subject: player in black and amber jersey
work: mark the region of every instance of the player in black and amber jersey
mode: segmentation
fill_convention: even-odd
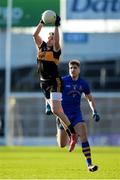
[[[46,98],[50,105],[53,113],[54,114],[59,117],[61,122],[63,123],[66,130],[66,132],[70,133],[71,134],[70,139],[70,144],[69,151],[72,151],[74,148],[77,141],[77,137],[74,129],[66,115],[64,113],[61,105],[62,95],[62,81],[59,75],[58,69],[58,65],[61,53],[61,49],[59,41],[59,31],[58,27],[60,26],[60,18],[61,17],[57,16],[56,17],[54,32],[50,32],[48,37],[48,41],[47,42],[43,41],[41,36],[39,35],[44,24],[43,20],[40,20],[39,24],[37,26],[33,35],[34,40],[37,48],[37,59],[38,71],[40,79],[40,85]]]

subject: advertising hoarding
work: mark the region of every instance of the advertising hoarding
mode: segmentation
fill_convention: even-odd
[[[66,19],[69,20],[86,19],[120,19],[120,0],[66,0]]]
[[[44,11],[48,9],[55,11],[58,15],[59,13],[60,1],[58,0],[13,0],[12,17],[12,26],[17,27],[23,27],[36,26],[36,25],[39,21],[43,12]],[[0,27],[5,27],[6,25],[7,6],[7,0],[1,0],[0,5]]]

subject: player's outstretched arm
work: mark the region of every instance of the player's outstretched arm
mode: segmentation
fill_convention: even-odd
[[[97,123],[100,119],[100,117],[96,109],[96,104],[94,99],[91,94],[87,94],[89,95],[85,95],[86,98],[92,111],[92,116],[93,118]]]
[[[42,39],[39,34],[40,33],[42,28],[44,24],[43,20],[40,20],[40,21],[35,29],[34,34],[33,32],[33,37],[36,45],[39,47],[41,44],[43,40]]]
[[[57,52],[60,48],[60,41],[59,43],[60,39],[59,34],[59,29],[58,28],[60,25],[61,18],[57,15],[56,16],[55,27],[54,38],[55,42],[54,43],[54,48]]]

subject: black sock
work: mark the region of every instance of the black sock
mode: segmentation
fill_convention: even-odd
[[[66,128],[66,132],[69,137],[71,137],[71,134],[68,128],[67,130]]]
[[[75,131],[72,125],[70,124],[68,127],[68,128],[72,134],[75,134]]]

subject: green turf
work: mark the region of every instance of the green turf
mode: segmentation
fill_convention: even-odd
[[[81,147],[76,147],[75,151],[70,153],[69,153],[67,149],[61,149],[57,147],[0,147],[0,179],[120,179],[120,148],[118,147],[92,147],[92,152],[93,162],[99,166],[99,170],[97,172],[91,173],[93,172],[88,172],[86,166],[84,157],[82,153],[81,152]]]

